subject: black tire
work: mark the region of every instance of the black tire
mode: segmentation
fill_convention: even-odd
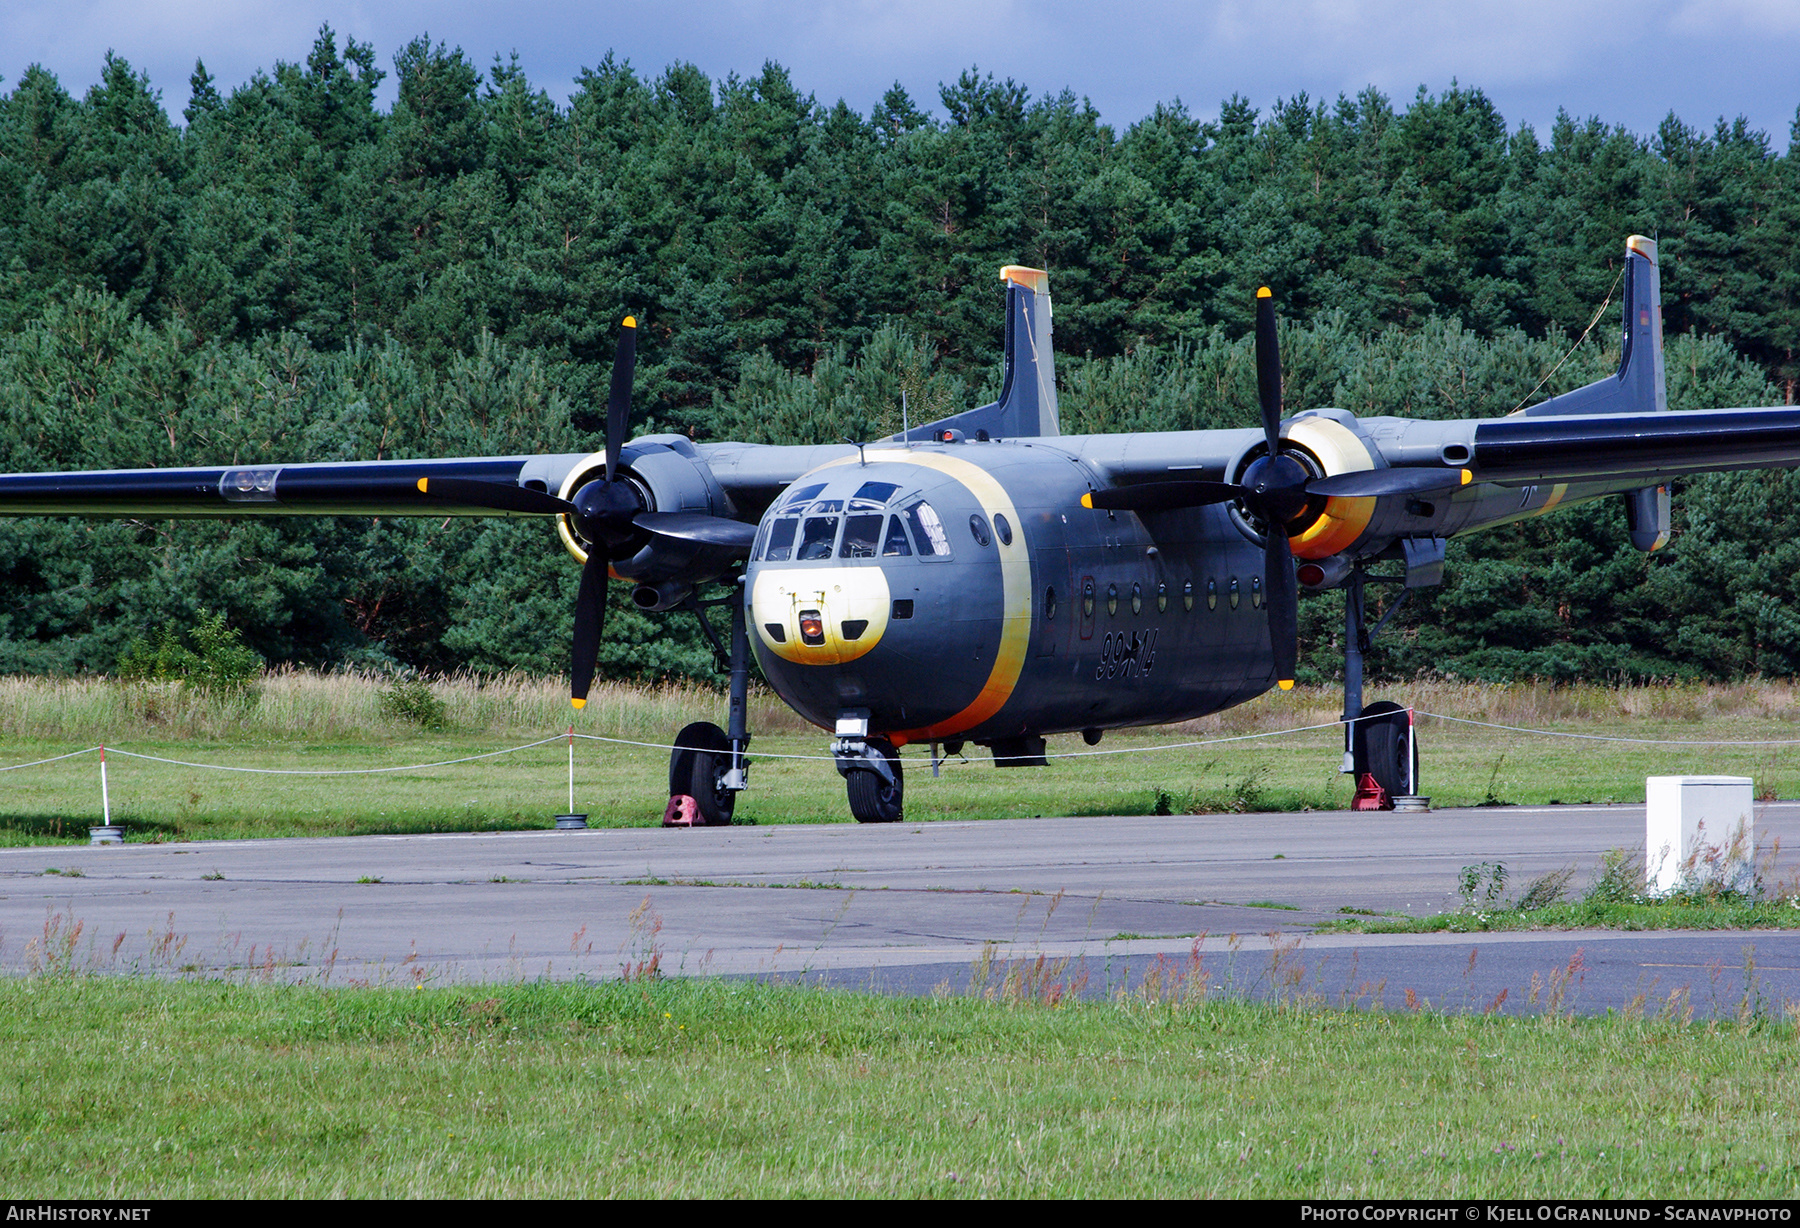
[[[1417,748],[1405,710],[1392,703],[1366,705],[1362,715],[1371,718],[1358,723],[1363,748],[1362,769],[1370,774],[1390,798],[1416,793],[1418,786],[1418,767]]]
[[[670,797],[685,794],[693,797],[700,817],[706,825],[730,825],[737,793],[723,787],[723,781],[731,766],[730,741],[722,729],[708,722],[697,722],[684,727],[676,737],[677,748],[670,753]]]
[[[868,745],[880,753],[889,765],[895,779],[891,786],[877,771],[866,769],[851,770],[845,778],[851,813],[859,823],[883,823],[900,821],[903,817],[903,774],[901,762],[893,746],[884,739],[869,739]]]

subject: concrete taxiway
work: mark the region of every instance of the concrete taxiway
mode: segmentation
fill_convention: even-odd
[[[1461,867],[1499,861],[1515,892],[1537,875],[1573,864],[1583,884],[1606,850],[1643,845],[1643,806],[1456,809],[1418,815],[1329,813],[1032,819],[1003,821],[437,835],[0,849],[0,969],[18,971],[49,964],[192,975],[264,976],[342,984],[612,977],[654,959],[664,974],[778,975],[901,992],[967,988],[974,968],[1042,957],[1091,991],[1135,982],[1154,961],[1200,962],[1211,982],[1254,994],[1308,992],[1326,1000],[1403,1004],[1406,994],[1452,1008],[1539,1009],[1559,983],[1561,1006],[1585,1010],[1669,1001],[1707,1013],[1800,1001],[1800,932],[1311,935],[1312,925],[1352,909],[1427,914],[1455,908]],[[1800,803],[1766,803],[1756,813],[1758,844],[1800,848]],[[1777,878],[1800,871],[1792,855],[1774,863]]]

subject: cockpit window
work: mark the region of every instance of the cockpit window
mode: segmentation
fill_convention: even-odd
[[[843,539],[837,555],[841,558],[875,558],[884,518],[881,514],[853,514],[846,518]]]
[[[876,510],[885,505],[898,489],[898,484],[885,482],[864,482],[851,498],[851,510]]]
[[[926,557],[950,557],[951,551],[943,523],[929,503],[921,502],[909,507],[904,514],[910,523],[913,538],[920,555]]]
[[[910,557],[912,552],[907,539],[902,516],[897,515],[890,518],[882,550],[883,556],[893,556]]]
[[[815,503],[809,510],[812,514],[838,513],[844,510],[844,500],[821,500]]]
[[[791,494],[784,505],[788,508],[796,508],[818,496],[825,488],[825,483],[820,483],[799,489]]]
[[[766,549],[762,556],[765,561],[785,561],[791,558],[793,544],[799,521],[791,516],[773,521]]]
[[[798,562],[830,558],[840,519],[836,516],[812,517],[805,518],[799,549],[796,555]]]

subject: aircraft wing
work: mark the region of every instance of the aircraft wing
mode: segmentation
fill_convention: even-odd
[[[0,515],[23,515],[175,518],[274,515],[514,515],[526,513],[458,505],[421,493],[419,479],[454,478],[513,486],[559,479],[575,458],[516,456],[508,457],[123,470],[0,475]]]

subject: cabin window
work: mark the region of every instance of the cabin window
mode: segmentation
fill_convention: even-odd
[[[1260,577],[1253,577],[1251,581],[1251,596],[1253,608],[1261,608],[1263,601],[1262,582]]]
[[[971,533],[978,545],[984,548],[990,544],[991,538],[987,522],[981,514],[975,513],[970,516],[969,523]]]
[[[1094,616],[1096,602],[1094,585],[1092,579],[1086,579],[1083,586],[1082,603],[1083,618],[1090,619]]]
[[[839,558],[875,558],[884,519],[881,514],[854,514],[846,517],[843,538],[838,554]]]
[[[765,561],[788,561],[792,556],[792,549],[799,521],[791,516],[773,521],[766,551],[763,556]]]
[[[892,618],[899,620],[908,620],[914,617],[914,599],[895,599],[892,603]]]
[[[1010,546],[1013,540],[1013,532],[1008,518],[1002,513],[996,513],[993,520],[995,534],[1003,545]]]
[[[949,557],[951,552],[945,528],[938,515],[928,502],[920,502],[907,509],[905,513],[910,525],[914,542],[921,557]]]
[[[882,550],[883,556],[911,557],[912,552],[906,536],[902,516],[893,516],[888,519],[888,525]]]
[[[1240,588],[1238,579],[1234,577],[1229,579],[1228,586],[1228,601],[1230,608],[1234,610],[1238,608],[1240,603]]]
[[[813,516],[804,521],[800,544],[795,557],[799,562],[831,558],[840,518],[836,516]]]
[[[1207,585],[1207,593],[1206,598],[1208,611],[1216,610],[1218,601],[1217,581],[1209,578]]]
[[[1167,587],[1166,582],[1159,581],[1157,587],[1156,605],[1159,613],[1166,612],[1168,601]],[[1191,597],[1189,603],[1191,608]]]
[[[1131,591],[1131,607],[1133,615],[1139,615],[1142,611],[1142,597],[1140,584],[1134,582]]]
[[[1109,616],[1116,616],[1119,602],[1119,595],[1117,583],[1108,585],[1106,600],[1106,606]]]
[[[1046,588],[1044,599],[1045,620],[1049,621],[1054,619],[1057,607],[1057,594],[1054,585]]]
[[[898,484],[886,482],[864,482],[851,498],[852,510],[875,510],[886,504],[898,489]]]

